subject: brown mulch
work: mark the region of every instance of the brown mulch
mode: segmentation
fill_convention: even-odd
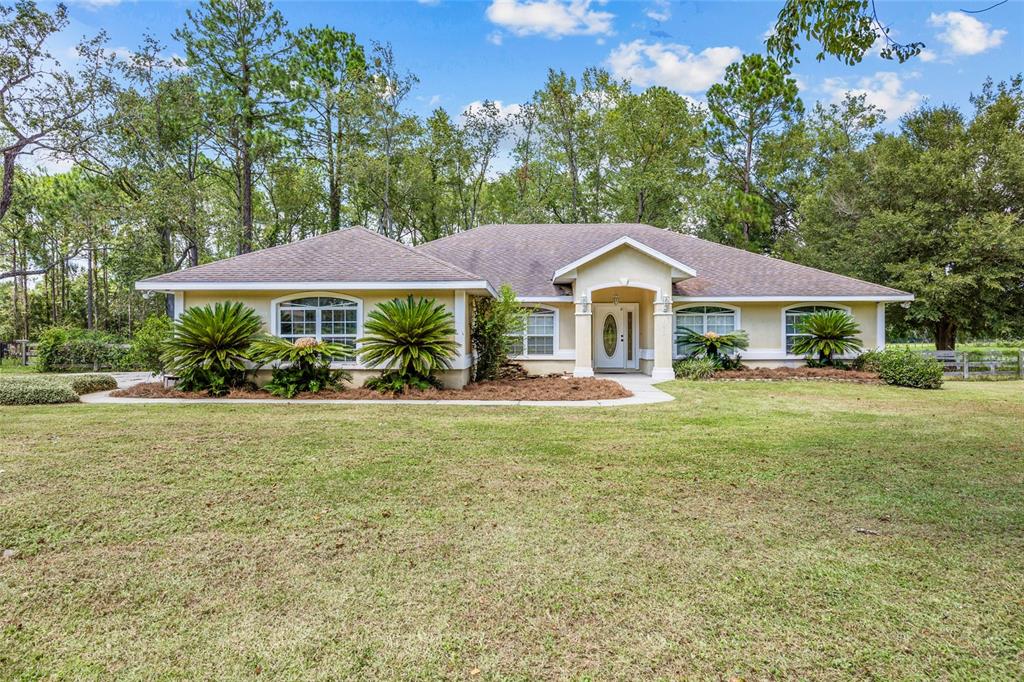
[[[759,381],[804,380],[870,384],[882,383],[877,374],[870,372],[837,369],[832,368],[790,367],[781,367],[777,368],[749,368],[741,370],[720,371],[715,373],[710,380],[755,380]]]
[[[318,393],[303,393],[296,396],[294,400],[326,399],[359,400],[363,399],[386,400],[396,399],[413,400],[499,400],[542,401],[562,400],[569,401],[600,400],[631,397],[632,393],[616,382],[604,379],[548,376],[519,379],[504,379],[469,384],[464,389],[444,389],[416,390],[401,394],[384,393],[364,388],[351,388],[339,391],[322,391]],[[187,392],[165,387],[159,382],[137,384],[129,388],[116,390],[110,394],[115,397],[156,398],[210,398],[206,393]],[[276,398],[265,391],[236,389],[221,397],[236,399],[259,399]]]

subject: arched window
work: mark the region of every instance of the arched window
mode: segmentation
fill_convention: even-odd
[[[736,309],[719,306],[692,306],[675,309],[674,341],[675,357],[683,357],[689,355],[693,349],[692,345],[685,344],[683,339],[688,330],[703,334],[709,332],[714,332],[718,334],[726,334],[734,331],[739,327],[738,313]]]
[[[310,295],[279,302],[277,310],[277,336],[292,340],[305,337],[342,344],[355,348],[359,330],[359,301],[335,296]]]
[[[557,348],[557,313],[554,309],[536,307],[531,309],[525,329],[511,336],[509,355],[515,357],[547,356],[554,354]]]
[[[844,310],[838,306],[826,305],[804,305],[788,308],[784,310],[784,337],[786,353],[791,355],[793,346],[798,338],[806,335],[800,334],[797,330],[798,326],[802,320],[813,313],[830,310]]]

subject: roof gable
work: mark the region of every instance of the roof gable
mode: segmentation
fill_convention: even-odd
[[[552,276],[552,283],[565,283],[575,279],[577,269],[621,247],[632,248],[655,260],[660,262],[670,267],[673,281],[696,276],[695,270],[673,258],[629,236],[622,236],[557,269]]]

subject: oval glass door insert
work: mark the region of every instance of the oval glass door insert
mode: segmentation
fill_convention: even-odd
[[[606,356],[613,357],[615,353],[617,345],[617,325],[615,316],[612,314],[608,314],[604,322],[602,335],[603,337],[603,345]]]

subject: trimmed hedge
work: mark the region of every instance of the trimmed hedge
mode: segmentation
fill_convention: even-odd
[[[117,385],[115,379],[109,375],[97,374],[84,374],[82,375],[15,375],[0,377],[0,405],[20,405],[53,404],[77,402],[81,394],[114,389]]]
[[[90,369],[94,367],[109,368],[122,368],[130,348],[117,337],[103,331],[61,327],[52,327],[40,333],[36,364],[40,371],[47,372],[65,370]]]
[[[939,389],[943,382],[943,369],[942,364],[933,358],[923,356],[908,350],[888,350],[878,354],[877,361],[879,377],[886,383],[892,385],[924,389]]]

